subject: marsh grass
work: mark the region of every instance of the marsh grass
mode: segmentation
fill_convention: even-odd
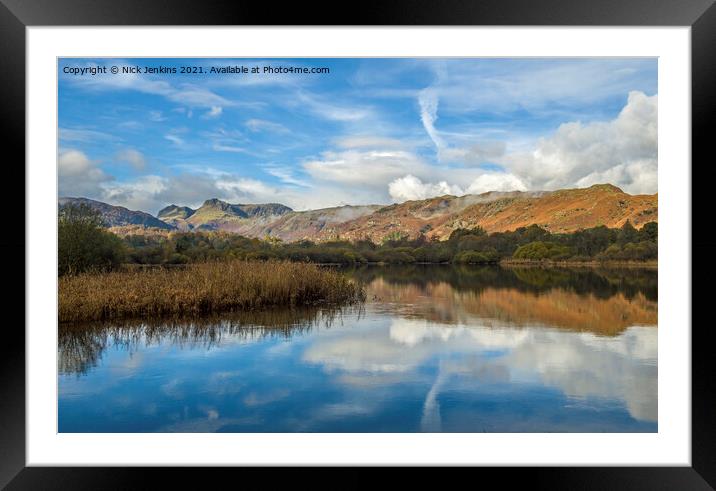
[[[70,322],[127,318],[143,318],[197,316],[219,312],[250,311],[275,307],[294,307],[355,304],[365,300],[365,293],[360,285],[337,272],[311,264],[279,261],[238,261],[212,262],[188,265],[184,268],[139,270],[132,270],[104,273],[89,273],[59,277],[59,322]]]

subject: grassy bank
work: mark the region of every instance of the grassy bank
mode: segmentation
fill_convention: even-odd
[[[348,304],[363,301],[365,294],[361,287],[341,274],[312,264],[271,261],[234,261],[191,264],[183,268],[143,270],[64,276],[59,278],[59,322],[115,319],[135,317],[192,316],[218,312],[259,309],[279,306],[286,307]]]

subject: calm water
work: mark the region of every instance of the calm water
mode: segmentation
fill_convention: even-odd
[[[657,428],[657,282],[656,271],[586,271],[435,266],[371,267],[344,272],[367,284],[368,300],[364,306],[340,311],[278,311],[216,318],[193,323],[116,324],[60,328],[59,344],[59,432],[563,432],[656,432]]]

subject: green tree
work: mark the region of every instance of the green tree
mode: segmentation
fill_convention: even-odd
[[[89,271],[106,271],[117,268],[122,262],[125,256],[124,242],[118,237],[103,228],[101,214],[85,204],[67,204],[60,209],[58,219],[58,275],[73,274]]]
[[[633,226],[628,219],[624,224],[619,231],[617,236],[617,240],[620,245],[623,245],[630,242],[637,242],[639,233]]]
[[[513,257],[520,259],[538,260],[547,259],[555,259],[553,260],[565,259],[571,256],[571,251],[568,247],[554,243],[537,241],[519,247],[515,252]]]
[[[641,240],[645,240],[654,242],[658,241],[658,222],[648,222],[640,229],[639,234]]]

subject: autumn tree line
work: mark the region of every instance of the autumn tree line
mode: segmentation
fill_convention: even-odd
[[[87,206],[65,206],[60,212],[58,227],[58,266],[60,275],[92,270],[107,271],[126,263],[143,264],[181,264],[229,259],[262,260],[278,259],[303,262],[345,264],[382,263],[391,264],[432,263],[489,264],[507,260],[531,262],[554,261],[649,261],[657,259],[658,224],[651,221],[638,230],[628,220],[621,228],[595,227],[568,233],[553,233],[537,225],[519,228],[513,231],[488,233],[480,227],[454,230],[447,240],[430,239],[422,234],[416,237],[394,234],[379,243],[366,239],[356,241],[336,240],[317,243],[308,240],[286,243],[274,237],[250,238],[225,232],[173,232],[164,237],[144,234],[130,234],[120,238],[102,227],[102,217]]]

